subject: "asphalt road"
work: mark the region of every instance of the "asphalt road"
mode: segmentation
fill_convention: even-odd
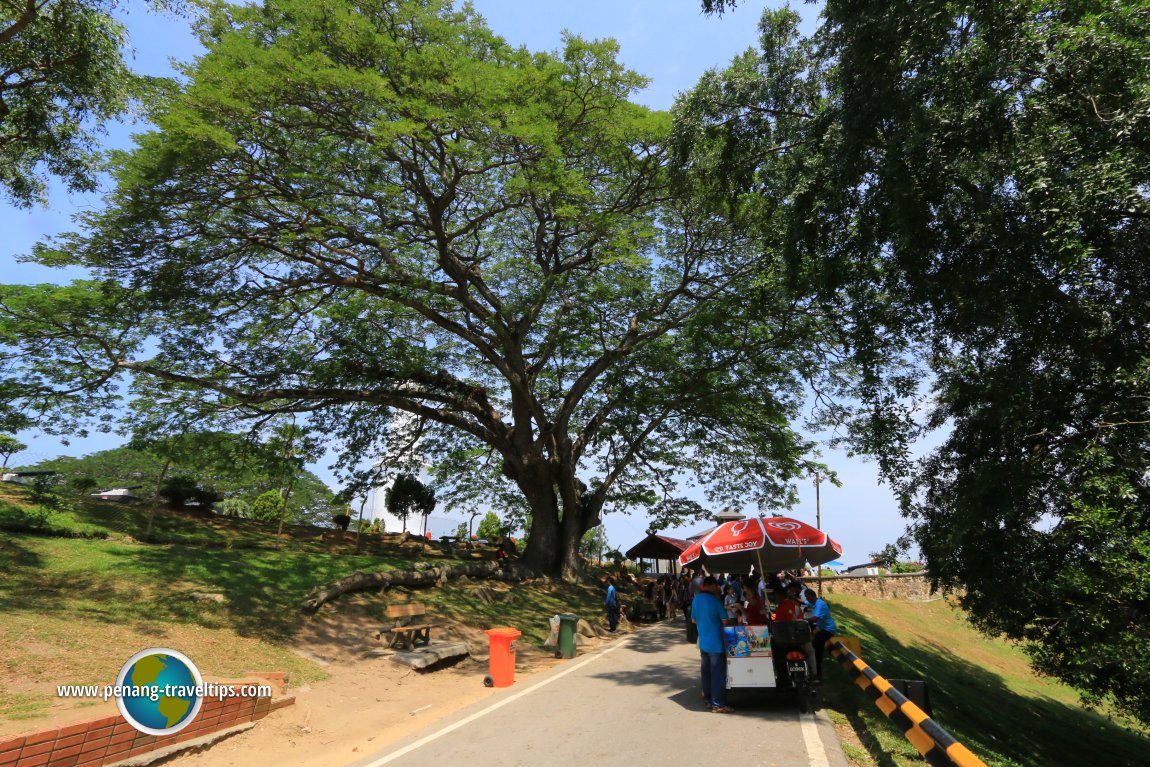
[[[709,713],[700,697],[698,651],[686,641],[682,621],[646,628],[608,646],[531,677],[387,749],[356,762],[352,767],[455,767],[504,767],[511,765],[656,765],[660,767],[713,764],[723,767],[758,765],[773,767],[848,767],[833,727],[823,714],[800,715],[794,697],[761,689],[733,690],[728,700],[735,713],[725,715]]]

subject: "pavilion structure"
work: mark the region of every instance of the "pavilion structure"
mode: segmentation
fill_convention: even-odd
[[[746,515],[734,509],[726,509],[712,516],[713,526],[703,531],[683,539],[652,533],[626,552],[626,557],[630,560],[641,564],[649,559],[652,563],[652,569],[645,571],[654,574],[675,574],[681,571],[677,561],[679,556],[696,540],[708,534],[717,526],[727,522],[745,519]]]
[[[652,574],[676,573],[680,571],[677,562],[679,556],[690,545],[690,541],[652,533],[626,552],[626,558],[641,564],[646,561],[653,563],[651,569],[645,571]]]

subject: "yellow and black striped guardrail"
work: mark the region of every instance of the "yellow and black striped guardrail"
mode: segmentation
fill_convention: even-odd
[[[836,639],[832,637],[827,644],[834,656],[861,689],[873,698],[877,707],[902,730],[909,741],[922,755],[929,764],[938,767],[986,767],[985,763],[957,741],[923,711]]]

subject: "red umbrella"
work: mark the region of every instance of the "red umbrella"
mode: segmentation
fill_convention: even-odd
[[[703,565],[713,572],[748,572],[753,565],[761,572],[803,568],[807,563],[816,566],[842,556],[842,547],[823,532],[801,521],[784,517],[760,518],[733,521],[722,524],[694,543],[679,557],[680,566]]]
[[[699,560],[702,555],[702,544],[706,537],[705,535],[691,543],[689,547],[685,549],[678,559],[680,566],[687,566]]]

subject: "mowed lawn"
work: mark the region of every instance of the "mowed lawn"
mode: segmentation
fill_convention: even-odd
[[[1144,767],[1150,763],[1150,738],[1136,728],[1122,726],[1102,713],[1084,709],[1073,689],[1032,672],[1020,646],[976,632],[962,611],[944,599],[928,602],[909,602],[827,594],[843,634],[861,638],[863,659],[883,677],[927,680],[935,721],[992,767],[1077,765],[1100,763],[1112,767]],[[836,666],[827,668],[823,699],[835,722],[854,730],[864,745],[846,747],[855,764],[888,767],[909,767],[923,764],[920,755],[878,709],[870,697],[848,680],[846,673]]]

